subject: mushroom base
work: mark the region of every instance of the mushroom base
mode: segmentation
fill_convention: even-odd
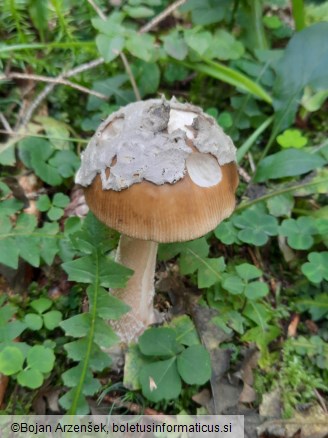
[[[134,271],[125,288],[112,290],[112,294],[130,306],[131,310],[117,321],[111,321],[111,325],[122,341],[128,343],[137,339],[148,326],[156,321],[155,314],[153,307],[154,289],[154,280],[158,243],[132,238],[122,235],[119,244],[117,252],[116,261]]]

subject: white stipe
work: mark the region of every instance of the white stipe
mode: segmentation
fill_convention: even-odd
[[[192,181],[197,185],[201,187],[211,187],[217,184],[221,181],[222,177],[222,172],[219,164],[216,158],[209,154],[193,153],[187,157],[186,162],[186,167],[189,175]]]

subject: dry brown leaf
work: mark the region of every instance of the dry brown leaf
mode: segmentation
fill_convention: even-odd
[[[272,391],[268,393],[263,394],[262,401],[259,408],[259,412],[262,417],[275,418],[280,418],[281,416],[282,409],[281,402],[281,391],[278,387]]]
[[[315,406],[307,412],[297,413],[295,415],[292,419],[286,420],[277,420],[267,421],[257,428],[259,437],[264,437],[268,436],[278,438],[328,438],[328,417],[319,406]]]
[[[300,321],[300,315],[296,314],[292,317],[292,319],[288,327],[288,329],[287,333],[288,337],[294,337],[297,335],[297,331],[298,325]]]

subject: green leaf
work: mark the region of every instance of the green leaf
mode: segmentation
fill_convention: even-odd
[[[22,232],[28,233],[33,231],[36,227],[37,223],[37,220],[35,216],[30,214],[23,213],[18,216],[16,223],[15,232],[15,233],[19,234]]]
[[[24,321],[29,329],[34,330],[39,330],[42,328],[43,324],[43,320],[41,316],[34,314],[28,313],[30,314],[26,314]]]
[[[2,307],[0,307],[0,327],[5,327],[9,320],[14,316],[17,311],[17,308],[11,304],[7,304]],[[1,306],[3,302],[2,303],[2,299],[0,305]],[[4,298],[4,295],[1,296]]]
[[[244,47],[241,42],[236,40],[234,36],[230,33],[223,29],[219,29],[214,34],[211,39],[211,43],[209,49],[205,52],[205,57],[210,59],[215,58],[222,60],[239,59],[243,55],[244,51]]]
[[[114,331],[103,319],[99,318],[95,318],[94,325],[94,340],[96,344],[100,347],[109,348],[116,344],[119,340],[118,336],[116,335]]]
[[[269,310],[262,304],[260,303],[256,303],[252,301],[249,301],[245,307],[244,311],[243,312],[244,316],[248,318],[254,322],[263,329],[264,331],[267,326],[267,322],[270,318],[271,314]]]
[[[282,134],[277,137],[277,142],[284,148],[293,148],[300,149],[304,147],[307,143],[307,138],[302,135],[301,131],[300,131],[296,129],[287,129],[289,130],[285,130]]]
[[[179,374],[186,383],[191,385],[195,384],[202,385],[210,379],[211,375],[211,369],[210,356],[206,349],[201,345],[195,345],[189,347],[182,352],[178,357],[177,362],[177,366]]]
[[[181,35],[177,30],[173,30],[167,35],[161,38],[164,44],[164,49],[168,55],[169,54],[172,57],[180,61],[186,58],[188,51],[188,47],[184,39]]]
[[[154,55],[155,51],[155,39],[152,35],[144,34],[133,33],[127,41],[126,46],[127,50],[134,56],[143,60],[147,62],[151,61]]]
[[[242,341],[250,342],[254,342],[258,346],[262,353],[266,352],[268,345],[280,335],[281,331],[279,327],[267,325],[265,326],[261,326],[255,327],[247,331],[243,337],[242,336]]]
[[[140,336],[138,344],[141,351],[144,355],[149,356],[157,356],[162,357],[169,356],[173,356],[177,354],[181,351],[181,345],[177,342],[176,338],[176,334],[174,330],[169,328],[162,327],[158,328],[152,328],[147,330]]]
[[[40,177],[43,181],[50,185],[55,186],[59,185],[62,181],[62,179],[55,167],[50,166],[47,162],[51,156],[53,152],[53,147],[47,140],[39,138],[33,137],[27,137],[19,142],[19,154],[20,158],[27,167],[31,168],[35,171],[36,175]]]
[[[193,29],[186,29],[184,32],[184,37],[186,42],[188,46],[198,53],[201,57],[203,55],[210,45],[212,41],[212,35],[210,32],[206,31],[202,31],[200,32]]]
[[[134,7],[130,7],[132,6],[125,5],[123,8],[124,12],[126,12],[126,14],[132,18],[138,19],[141,18],[148,18],[154,15],[154,11],[150,8],[144,6]]]
[[[66,410],[70,412],[71,407],[74,402],[75,405],[75,409],[76,415],[87,415],[90,411],[89,405],[85,397],[82,393],[78,393],[78,391],[76,387],[71,389],[66,393],[66,394],[59,399],[59,402],[62,407]]]
[[[36,369],[23,369],[17,376],[17,380],[20,385],[31,389],[35,389],[40,387],[42,385],[44,378],[41,372]]]
[[[316,294],[313,299],[307,297],[299,299],[296,303],[301,312],[308,310],[310,314],[313,321],[318,321],[326,315],[328,315],[328,295],[324,293],[325,294]]]
[[[68,139],[70,135],[69,126],[65,123],[61,121],[55,119],[51,117],[43,116],[38,116],[34,118],[42,125],[45,130],[50,142],[51,142],[55,149],[62,150],[67,150],[70,146]]]
[[[44,261],[49,265],[51,265],[53,261],[55,256],[58,252],[59,249],[57,240],[55,237],[59,230],[59,225],[56,223],[45,223],[43,227],[39,230],[40,234],[44,236],[40,240],[40,254]]]
[[[60,175],[64,178],[68,178],[73,176],[78,169],[80,164],[80,161],[77,155],[73,151],[69,150],[57,150],[54,154],[49,160],[49,164],[57,169]]]
[[[17,269],[18,267],[19,251],[13,238],[7,238],[4,240],[0,240],[0,263],[10,267],[10,268]]]
[[[203,258],[208,256],[209,250],[209,245],[204,237],[190,242],[179,243],[165,244],[161,244],[159,248],[159,253],[158,255],[160,260],[168,260],[176,256],[181,253],[182,254],[187,253],[191,254],[192,253],[196,253],[199,257]],[[196,267],[194,268],[189,273],[195,272]]]
[[[136,390],[142,389],[139,380],[139,376],[141,371],[146,364],[152,363],[152,359],[143,355],[142,354],[137,344],[130,344],[127,352],[125,356],[124,373],[124,378],[123,383],[126,388]]]
[[[49,210],[47,216],[48,214],[48,218],[53,221],[56,221],[62,217],[64,213],[64,210],[60,208],[52,206]]]
[[[231,85],[255,96],[265,101],[265,102],[272,103],[271,96],[266,92],[267,91],[251,79],[245,75],[232,68],[228,67],[223,64],[209,60],[210,59],[203,59],[203,63],[197,63],[183,62],[183,65],[192,70],[202,73]]]
[[[253,282],[251,283],[246,285],[244,293],[247,298],[253,300],[255,300],[263,297],[267,295],[269,291],[268,285],[266,283],[260,282]]]
[[[26,324],[20,321],[11,321],[4,326],[0,326],[0,342],[4,342],[11,341],[20,336],[22,332],[26,329]]]
[[[239,241],[238,236],[237,238],[238,232],[238,231],[234,226],[232,221],[230,220],[226,220],[228,221],[221,222],[217,228],[214,231],[215,236],[222,242],[227,245],[230,245],[234,243],[238,243]]]
[[[325,165],[325,160],[318,155],[309,153],[302,150],[288,149],[289,150],[282,151],[270,156],[264,158],[259,164],[255,177],[255,182],[261,182],[270,179],[275,179],[299,175],[310,172],[312,170]]]
[[[122,85],[128,81],[128,77],[127,74],[120,74],[104,80],[95,81],[93,84],[93,90],[94,90],[106,95],[109,98],[113,96],[118,100],[124,100],[123,92],[121,89]],[[103,101],[95,96],[89,96],[87,107],[87,111],[93,111],[99,109],[103,105]],[[100,122],[98,119],[97,124],[94,129],[96,129]],[[86,119],[90,122],[90,118]]]
[[[197,331],[192,321],[188,315],[182,315],[175,318],[170,322],[170,326],[175,330],[176,335],[176,339],[178,343],[188,346],[197,345],[200,343]]]
[[[129,306],[117,298],[112,295],[108,291],[103,288],[99,287],[97,297],[97,314],[102,318],[107,320],[112,319],[116,320],[120,318],[124,314],[130,310]],[[95,291],[93,285],[88,287],[87,292],[89,299],[90,311],[91,313],[93,308],[94,302]]]
[[[216,259],[212,259],[206,258],[202,260],[198,267],[198,287],[202,289],[203,288],[207,288],[211,286],[220,281],[222,277],[221,278],[220,272],[224,272],[225,266],[224,258],[221,257]]]
[[[53,198],[52,203],[54,206],[64,208],[69,204],[70,200],[70,198],[64,194],[62,193],[56,193]]]
[[[273,91],[274,95],[275,120],[274,127],[274,132],[278,132],[288,127],[293,123],[298,106],[300,100],[305,86],[310,85],[314,91],[328,89],[328,77],[326,73],[328,69],[328,23],[321,22],[308,27],[300,32],[295,33],[289,42],[284,52],[284,54],[277,68],[277,76]]]
[[[238,274],[243,280],[248,281],[259,277],[262,275],[262,271],[255,266],[247,263],[245,263],[240,265],[236,266],[236,270]]]
[[[110,366],[111,362],[111,359],[109,355],[101,350],[101,348],[96,344],[92,342],[92,347],[90,355],[89,366],[94,371],[101,371]],[[67,352],[69,358],[73,359],[75,361],[82,361],[85,357],[85,352],[87,351],[88,343],[88,339],[83,338],[66,344],[65,343],[64,347]]]
[[[232,219],[233,225],[242,230],[238,232],[238,237],[241,241],[259,246],[266,244],[270,236],[278,235],[278,223],[276,218],[266,214],[260,211],[257,207],[256,209],[248,209],[240,215],[234,215]]]
[[[244,334],[244,326],[246,319],[239,312],[232,310],[222,314],[222,316],[227,323],[229,327],[230,327],[235,331],[240,334]]]
[[[27,362],[28,366],[32,369],[37,370],[43,373],[49,373],[53,368],[55,360],[55,356],[52,350],[41,345],[37,345],[32,347],[29,351],[27,355]]]
[[[6,346],[0,353],[0,372],[6,375],[11,375],[15,374],[22,369],[23,365],[25,359],[20,349],[16,347]]]
[[[123,287],[126,283],[126,282],[131,275],[132,271],[122,265],[116,263],[108,257],[101,257],[97,260],[97,256],[94,255],[90,256],[85,256],[73,261],[64,263],[62,266],[64,270],[68,273],[70,281],[95,284],[96,278],[101,286],[114,288]],[[97,263],[99,263],[99,280],[97,277]]]
[[[38,237],[31,235],[29,236],[20,236],[16,238],[16,242],[19,249],[20,256],[31,265],[35,267],[40,267],[40,252],[39,241]]]
[[[315,283],[319,283],[324,280],[328,280],[328,251],[324,252],[311,252],[308,256],[309,262],[302,265],[301,269],[303,273],[311,282]]]
[[[41,314],[45,312],[47,310],[52,306],[52,302],[51,300],[47,298],[41,297],[41,298],[34,300],[30,303],[30,307],[31,307],[36,311]]]
[[[194,24],[205,25],[220,22],[224,17],[226,12],[227,2],[226,0],[219,2],[219,3],[215,0],[189,0],[185,5],[181,7],[181,11],[191,11],[192,17],[192,21]]]
[[[223,288],[227,290],[229,292],[235,295],[240,294],[242,294],[245,286],[243,281],[242,280],[239,276],[229,275],[223,280],[222,284]]]
[[[167,360],[155,362],[144,366],[140,373],[139,378],[143,395],[149,400],[153,402],[157,402],[161,400],[169,400],[177,398],[181,391],[181,380],[178,373],[175,356]]]
[[[41,195],[38,199],[38,200],[36,204],[37,208],[42,212],[48,211],[51,207],[51,203],[50,199],[48,195]]]
[[[290,194],[281,194],[268,199],[267,204],[268,209],[270,214],[276,217],[286,216],[290,215],[294,205],[294,197]]]
[[[83,314],[76,315],[68,319],[63,321],[59,324],[60,326],[65,332],[67,336],[71,336],[79,338],[87,335],[90,329],[90,314],[85,313]]]
[[[43,315],[44,320],[44,324],[45,326],[48,330],[52,330],[59,326],[59,324],[62,320],[62,314],[61,312],[56,310],[53,310],[48,312]]]
[[[82,366],[83,366],[80,362],[78,365],[66,371],[62,376],[64,384],[69,387],[76,387],[79,381],[82,371]],[[101,386],[99,381],[93,378],[92,372],[89,369],[86,374],[83,389],[83,395],[92,395],[99,390]]]
[[[138,88],[142,97],[146,96],[146,95],[155,93],[159,87],[160,79],[160,69],[156,63],[145,62],[139,59],[134,62],[135,63],[131,66],[137,83]]]
[[[280,234],[287,237],[287,241],[289,246],[294,249],[302,250],[310,248],[314,242],[313,235],[318,233],[315,224],[315,220],[310,217],[300,217],[297,219],[287,219],[283,221],[280,227]]]
[[[95,18],[91,20],[93,27],[102,33],[109,36],[118,35],[124,33],[124,28],[121,24],[124,18],[124,14],[121,12],[116,11],[109,15],[109,17],[105,20],[104,20],[100,18]]]
[[[96,44],[100,55],[104,58],[105,62],[110,62],[117,57],[124,47],[125,41],[123,37],[118,35],[113,37],[101,34],[96,37]]]

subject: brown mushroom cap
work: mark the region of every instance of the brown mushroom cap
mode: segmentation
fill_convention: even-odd
[[[91,185],[85,188],[85,195],[87,203],[92,211],[98,219],[110,227],[130,237],[159,242],[175,242],[195,239],[214,229],[218,224],[233,212],[235,205],[235,193],[238,183],[238,174],[236,164],[232,162],[221,166],[222,178],[218,184],[210,187],[201,187],[193,182],[188,173],[180,180],[174,184],[157,185],[147,181],[135,184],[119,192],[112,190],[103,190],[100,175],[96,177]]]
[[[132,103],[112,114],[100,125],[83,155],[81,166],[75,181],[84,186],[87,203],[94,214],[107,225],[130,237],[161,242],[188,241],[202,236],[217,226],[220,222],[231,214],[235,206],[235,193],[238,183],[237,167],[235,163],[235,148],[231,140],[213,118],[199,108],[189,104],[182,104],[174,100],[167,101],[163,98]]]

